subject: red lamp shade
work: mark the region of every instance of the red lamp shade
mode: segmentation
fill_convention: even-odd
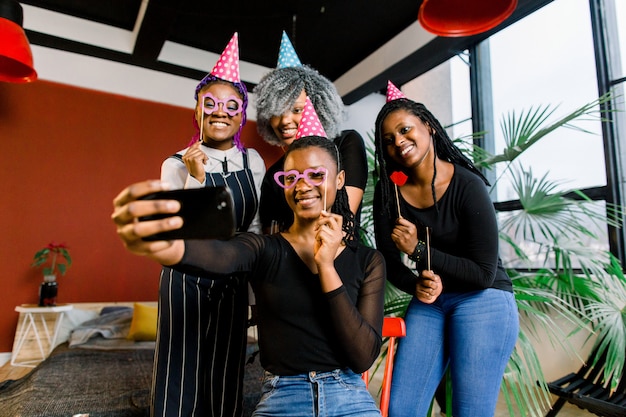
[[[21,26],[23,18],[21,5],[15,1],[9,0],[0,0],[0,81],[18,83],[30,82],[37,79],[37,74],[33,67],[33,60],[30,46],[25,33]]]
[[[423,0],[418,13],[418,20],[424,29],[439,36],[454,37],[469,36],[484,32],[498,25],[511,15],[517,6],[517,0]]]

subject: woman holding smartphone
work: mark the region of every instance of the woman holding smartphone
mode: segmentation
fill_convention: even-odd
[[[117,232],[128,250],[180,271],[208,273],[226,276],[235,273],[245,273],[254,288],[258,307],[260,360],[265,372],[262,397],[252,416],[337,416],[379,417],[380,413],[360,374],[371,366],[380,353],[385,283],[384,259],[377,250],[362,245],[358,239],[358,227],[350,210],[345,185],[345,173],[339,165],[339,153],[332,141],[320,136],[308,136],[295,141],[286,152],[284,166],[274,177],[293,213],[294,221],[286,231],[269,235],[241,233],[227,240],[178,240],[147,242],[141,238],[158,232],[180,228],[183,219],[175,215],[181,206],[174,200],[138,201],[143,194],[164,190],[165,184],[157,181],[139,183],[123,190],[114,201],[113,221],[117,224]],[[139,222],[137,217],[166,212],[174,216],[161,220]]]

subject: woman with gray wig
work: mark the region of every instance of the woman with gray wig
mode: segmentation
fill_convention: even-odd
[[[257,130],[267,143],[287,148],[295,139],[307,95],[311,101],[327,136],[335,142],[340,153],[341,167],[346,171],[346,187],[351,211],[355,214],[355,219],[358,223],[362,197],[366,185],[368,172],[366,152],[363,140],[359,133],[354,130],[341,131],[340,125],[345,116],[345,108],[341,98],[332,82],[314,69],[305,65],[277,68],[264,76],[255,88],[257,115]],[[263,232],[274,232],[288,228],[293,220],[293,214],[285,200],[283,190],[277,186],[273,178],[275,172],[282,170],[284,158],[280,157],[267,171],[262,185],[259,212]]]
[[[308,95],[328,136],[332,138],[339,136],[340,132],[340,125],[345,115],[344,105],[335,87],[331,81],[321,75],[311,67],[305,65],[297,67],[291,67],[275,69],[262,78],[262,79],[253,91],[257,96],[257,128],[259,133],[268,143],[279,146],[286,146],[282,138],[277,135],[270,120],[275,116],[282,115],[291,110],[304,90]]]

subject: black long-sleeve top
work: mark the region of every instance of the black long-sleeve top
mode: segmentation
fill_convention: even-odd
[[[417,225],[419,240],[426,241],[424,227],[430,227],[431,259],[431,269],[442,278],[443,292],[467,292],[481,289],[494,288],[512,292],[512,283],[501,263],[499,256],[499,243],[497,222],[494,208],[485,184],[479,177],[463,167],[455,165],[455,170],[448,188],[438,201],[438,213],[434,205],[424,209],[415,208],[405,201],[399,193],[402,216]],[[400,252],[390,237],[396,221],[397,209],[394,209],[395,201],[381,202],[381,182],[376,185],[374,200],[375,231],[377,247],[383,254],[386,262],[388,280],[398,288],[414,296],[418,272],[427,269],[426,252],[423,256],[414,271],[403,263]],[[391,205],[391,210],[384,210],[385,204]],[[395,196],[395,190],[390,190],[389,196]]]
[[[333,262],[344,285],[333,291],[323,294],[318,274],[312,273],[287,240],[279,234],[261,235],[242,233],[227,241],[211,240],[186,241],[184,258],[174,269],[196,274],[200,271],[227,276],[236,273],[246,273],[255,292],[258,314],[259,345],[261,365],[268,371],[277,375],[293,375],[313,371],[324,372],[347,367],[358,373],[368,370],[381,350],[385,276],[384,259],[378,251],[359,244],[355,249],[346,247]]]

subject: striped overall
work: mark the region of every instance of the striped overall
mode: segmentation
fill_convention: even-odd
[[[152,394],[152,417],[194,416],[199,417],[239,417],[242,413],[243,393],[242,395],[248,312],[248,288],[245,276],[212,277],[206,276],[201,277],[185,274],[163,266],[160,279],[158,331]],[[256,214],[258,199],[252,173],[248,166],[248,155],[243,153],[244,169],[240,171],[228,172],[225,162],[225,172],[207,174],[206,186],[226,186],[233,192],[238,231],[246,231]],[[180,154],[171,156],[180,159]]]

